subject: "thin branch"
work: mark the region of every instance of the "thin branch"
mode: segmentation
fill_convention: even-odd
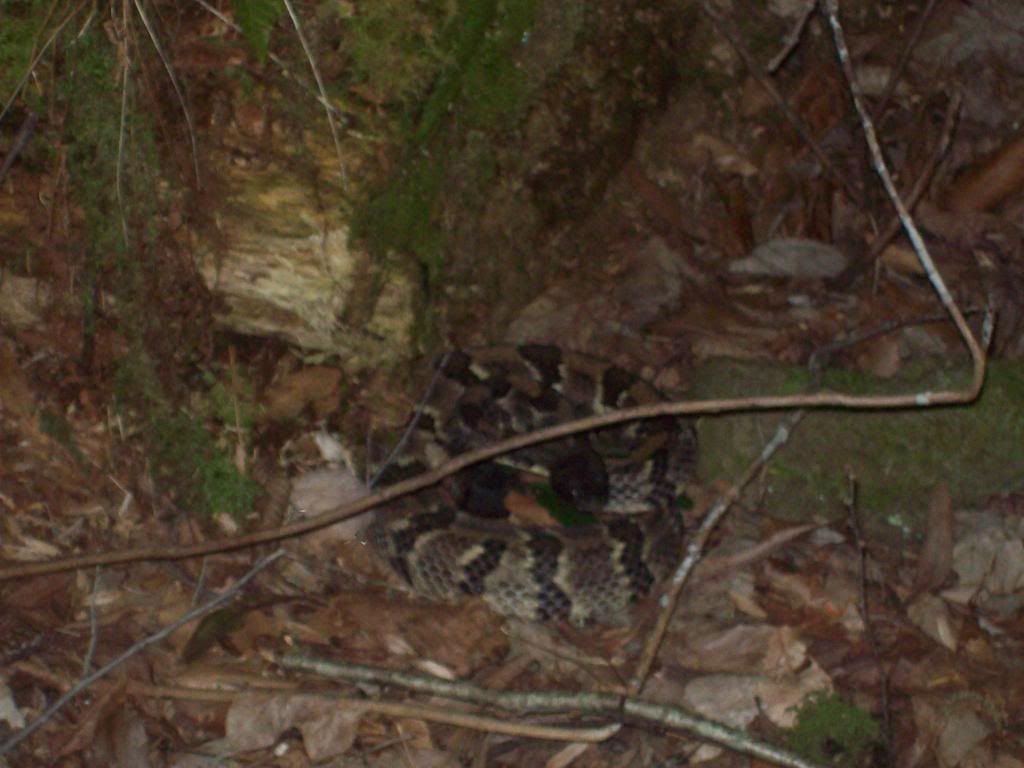
[[[413,416],[396,445],[382,463],[368,483],[369,488],[375,487],[380,478],[389,467],[401,454],[423,415],[429,401],[448,363],[452,352],[448,351],[444,353],[435,368],[434,373],[416,408]]]
[[[904,72],[936,7],[938,0],[929,0],[928,4],[918,16],[915,26],[906,45],[904,46],[898,63],[891,71],[888,79],[873,113],[874,119],[881,119],[890,99]]]
[[[122,177],[124,161],[124,151],[128,105],[128,95],[130,80],[130,51],[127,38],[128,22],[128,4],[126,0],[122,5],[122,27],[123,33],[120,37],[120,61],[122,68],[122,92],[117,155],[115,167],[115,190],[125,250],[130,249],[128,228],[124,202]]]
[[[952,322],[948,313],[942,313],[889,321],[825,344],[815,349],[808,358],[807,368],[815,375],[819,375],[826,367],[835,353],[858,345],[872,339],[884,336],[903,328],[920,326],[929,324],[946,323]],[[983,314],[985,310],[973,308],[964,311],[964,315],[974,315]]]
[[[518,713],[570,713],[575,716],[597,715],[619,719],[624,717],[649,727],[664,727],[685,732],[744,754],[791,768],[821,768],[817,765],[789,752],[753,739],[743,732],[704,718],[693,715],[677,707],[656,704],[632,697],[613,694],[563,691],[505,691],[486,689],[475,684],[362,665],[324,660],[296,653],[292,653],[277,660],[286,669],[310,673],[329,678],[383,685],[395,685],[418,692],[495,707]]]
[[[804,5],[799,18],[784,40],[784,45],[782,49],[769,63],[766,68],[768,72],[774,74],[790,55],[800,40],[807,25],[817,6],[817,0],[803,0]]]
[[[918,258],[921,263],[934,290],[954,321],[971,355],[974,366],[972,386],[969,391],[972,401],[980,392],[984,381],[986,364],[984,351],[979,344],[948,290],[930,255],[922,237],[896,188],[888,169],[878,141],[874,125],[864,103],[860,86],[853,69],[843,30],[838,17],[838,0],[823,0],[842,70],[848,81],[850,93],[861,122],[863,133],[868,144],[874,166],[897,213]]]
[[[906,394],[867,396],[825,392],[785,396],[761,396],[692,402],[671,402],[650,404],[594,416],[516,436],[455,457],[433,470],[395,484],[380,492],[308,520],[227,540],[213,541],[185,547],[148,547],[0,568],[0,581],[99,565],[151,560],[181,559],[240,549],[296,536],[325,527],[429,486],[469,466],[524,447],[627,421],[659,417],[757,410],[833,407],[880,410],[916,408],[973,402],[980,392],[985,377],[985,356],[937,270],[910,215],[898,194],[885,165],[870,118],[865,111],[838,20],[834,13],[835,0],[826,0],[837,48],[876,168],[935,291],[953,320],[970,351],[973,363],[973,376],[970,386],[963,390],[922,391]],[[986,341],[990,337],[991,317],[987,316],[984,324]]]
[[[300,20],[293,7],[291,0],[283,0],[296,32],[298,38],[308,60],[324,104],[328,102],[327,93],[316,61],[303,33]],[[331,110],[325,107],[327,117],[339,164],[339,170],[343,188],[348,190],[348,179],[344,164],[339,138]]]
[[[28,143],[38,122],[38,115],[33,111],[29,111],[23,122],[21,127],[4,159],[3,163],[0,166],[0,182],[1,184],[20,153]]]
[[[796,411],[782,420],[772,438],[747,468],[740,480],[732,485],[727,492],[721,495],[703,520],[699,529],[688,545],[686,555],[669,581],[668,590],[661,599],[661,607],[656,624],[649,634],[629,687],[630,695],[639,695],[642,691],[667,630],[684,585],[701,558],[707,541],[715,527],[744,489],[773,455],[787,442],[792,431],[803,417],[805,411]]]
[[[868,552],[867,543],[861,529],[856,477],[848,467],[847,473],[848,477],[849,497],[847,507],[847,516],[848,524],[853,536],[858,555],[859,607],[864,627],[864,634],[869,646],[871,656],[879,675],[880,700],[883,719],[883,741],[889,765],[895,765],[892,752],[892,714],[889,699],[889,677],[882,655],[881,648],[869,608],[868,593]]]
[[[168,58],[165,53],[150,21],[143,8],[141,0],[133,0],[134,6],[167,73],[186,120],[191,146],[194,171],[197,187],[202,187],[199,167],[198,152],[195,127],[181,87]]]
[[[134,695],[218,703],[232,703],[245,698],[264,700],[301,697],[328,700],[339,709],[354,712],[369,712],[397,718],[411,718],[506,735],[549,740],[592,743],[605,741],[621,730],[621,725],[614,723],[593,727],[563,727],[511,722],[507,720],[454,711],[449,707],[422,704],[378,701],[334,695],[323,690],[283,692],[279,690],[215,690],[160,686],[129,682],[127,691]]]
[[[99,589],[101,568],[97,566],[94,573],[93,586],[90,596],[89,607],[89,619],[90,633],[88,646],[83,660],[82,673],[83,676],[87,674],[91,668],[97,643],[98,632],[97,617],[97,593]]]
[[[887,410],[915,408],[971,402],[976,397],[977,391],[941,390],[904,394],[869,396],[825,392],[809,394],[718,399],[694,402],[671,402],[655,403],[592,416],[509,438],[457,456],[430,471],[394,484],[378,492],[310,519],[237,537],[178,547],[158,546],[135,548],[0,568],[0,581],[101,565],[121,564],[146,560],[175,560],[237,550],[302,535],[355,516],[409,494],[430,486],[470,466],[531,445],[629,421],[670,416],[807,408],[842,408],[872,410]]]
[[[135,644],[111,661],[91,674],[84,677],[61,696],[37,718],[23,729],[14,734],[6,741],[0,744],[0,756],[7,754],[21,742],[52,719],[55,714],[80,693],[107,675],[126,661],[146,648],[166,638],[179,628],[192,621],[215,610],[235,598],[254,577],[284,554],[283,550],[278,550],[257,563],[232,586],[216,597],[203,605],[188,612],[170,624]]]
[[[82,0],[54,30],[36,55],[35,55],[0,112],[0,122],[1,122],[43,56],[63,29],[88,3]]]
[[[957,90],[952,96],[946,110],[942,131],[937,145],[919,174],[906,198],[906,208],[913,210],[927,189],[939,162],[946,155],[962,102],[962,94]],[[835,287],[842,287],[848,285],[852,279],[863,272],[874,263],[877,257],[893,239],[903,226],[899,216],[894,215],[878,236],[872,241],[866,254],[860,256],[837,277],[830,283]]]
[[[770,96],[775,101],[776,105],[814,155],[832,181],[844,190],[850,199],[860,204],[864,197],[853,186],[842,172],[834,166],[831,160],[814,138],[809,128],[789,105],[785,98],[768,78],[764,76],[758,63],[733,31],[734,26],[720,15],[707,0],[703,0],[700,5],[705,14],[710,18],[717,32],[724,37],[740,57],[753,77]]]
[[[325,96],[318,93],[316,89],[310,87],[306,81],[294,73],[286,62],[269,50],[266,57],[279,67],[283,75],[295,82],[301,88],[314,97],[318,102],[332,113],[343,120],[347,119],[345,113],[327,100]],[[244,34],[241,27],[229,17],[205,0],[193,0],[200,6],[238,34]]]

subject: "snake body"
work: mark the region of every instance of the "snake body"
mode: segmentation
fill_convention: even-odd
[[[678,561],[684,537],[683,521],[673,502],[679,484],[690,476],[696,457],[696,434],[691,424],[681,419],[663,418],[606,428],[516,451],[506,461],[517,468],[544,468],[557,495],[598,516],[598,523],[575,527],[519,527],[500,517],[510,476],[492,463],[456,475],[452,503],[440,500],[438,492],[414,499],[421,511],[411,514],[407,503],[371,523],[366,537],[389,566],[419,594],[452,602],[466,596],[480,596],[500,612],[529,620],[568,620],[576,624],[622,624],[632,603],[650,592]],[[458,454],[516,435],[589,415],[662,400],[660,393],[647,382],[605,361],[543,344],[451,352],[440,364],[432,392],[421,409],[408,436],[407,458],[388,468],[382,479],[392,481],[422,472]]]

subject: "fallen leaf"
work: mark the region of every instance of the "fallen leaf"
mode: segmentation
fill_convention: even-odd
[[[949,650],[956,652],[958,645],[958,633],[945,601],[931,594],[922,594],[907,606],[907,617],[929,637],[942,645]]]
[[[951,571],[953,562],[953,543],[954,539],[952,501],[948,485],[943,481],[935,486],[930,499],[926,537],[918,559],[912,594],[915,595],[941,587]]]
[[[319,419],[337,407],[337,394],[341,373],[338,369],[321,366],[314,366],[299,370],[285,376],[270,387],[264,397],[267,418],[271,420],[283,420],[298,417],[307,406],[311,406]]]
[[[1024,183],[1024,135],[1018,134],[1008,143],[959,180],[947,198],[947,208],[957,212],[973,212],[990,210],[1021,188]]]
[[[242,696],[229,707],[225,727],[225,736],[235,749],[245,751],[263,749],[273,746],[285,731],[294,727],[302,733],[304,745],[309,757],[314,761],[346,753],[355,740],[359,723],[365,711],[364,707],[347,702],[341,703],[328,697],[305,695],[282,695],[278,696]]]

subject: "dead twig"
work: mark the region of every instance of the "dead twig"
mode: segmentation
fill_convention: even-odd
[[[649,634],[629,687],[630,695],[639,695],[643,689],[668,627],[683,588],[692,571],[702,557],[705,545],[713,530],[746,486],[777,451],[787,442],[792,430],[803,417],[805,411],[796,411],[782,420],[772,438],[747,468],[740,480],[732,485],[715,503],[689,544],[685,556],[670,580],[668,590],[662,598],[657,622]]]
[[[155,29],[148,18],[140,0],[132,0],[137,13],[145,28],[153,46],[164,67],[180,105],[186,121],[191,148],[193,167],[197,188],[202,187],[199,166],[198,151],[195,128],[192,116],[185,99],[183,90],[156,33]]]
[[[881,647],[875,632],[875,626],[869,610],[867,564],[868,554],[867,543],[861,531],[856,479],[851,470],[848,469],[849,497],[847,507],[847,519],[858,552],[859,590],[860,609],[866,638],[872,658],[878,671],[881,703],[883,718],[883,740],[888,759],[887,765],[895,765],[892,753],[892,730],[891,709],[889,699],[889,678],[882,656]]]
[[[589,715],[629,719],[643,725],[683,731],[738,752],[790,768],[821,768],[817,765],[785,750],[754,740],[742,732],[671,706],[655,704],[633,697],[614,694],[560,691],[501,691],[483,688],[472,683],[445,680],[418,674],[325,660],[294,653],[277,660],[286,669],[315,674],[327,678],[384,685],[395,685],[414,691],[494,707],[517,713],[570,713],[574,716]]]
[[[328,103],[327,93],[315,57],[303,33],[300,20],[290,0],[284,0],[284,5],[287,10],[295,30],[298,39],[306,56],[320,93],[323,105]],[[339,171],[343,189],[348,190],[348,178],[344,163],[338,134],[331,110],[325,106],[325,111],[339,165]]]
[[[770,61],[766,68],[769,73],[775,73],[794,50],[801,38],[809,20],[817,7],[817,0],[804,0],[804,7],[797,22],[786,36],[782,50]]]
[[[334,695],[323,690],[306,692],[299,690],[291,692],[251,689],[232,691],[159,686],[130,682],[127,689],[130,693],[143,696],[218,703],[232,703],[244,698],[255,698],[262,701],[285,697],[304,697],[328,700],[340,709],[351,712],[380,714],[392,717],[418,719],[492,733],[538,739],[573,742],[602,742],[615,735],[622,727],[616,723],[592,727],[567,727],[549,726],[530,723],[517,723],[502,719],[454,711],[450,708],[420,704],[378,701]]]
[[[892,70],[873,113],[873,117],[877,120],[882,118],[889,101],[905,70],[913,53],[916,48],[937,4],[937,0],[929,0],[928,4],[918,17],[914,28],[907,43],[904,47],[896,67]]]
[[[143,639],[91,674],[84,677],[61,696],[31,723],[0,744],[0,756],[7,754],[25,739],[52,719],[54,715],[79,694],[107,675],[126,661],[149,646],[161,641],[182,626],[215,610],[235,598],[254,577],[284,554],[284,550],[277,550],[257,563],[232,586],[216,597],[201,606],[190,611],[157,632]]]
[[[118,43],[119,51],[119,60],[121,68],[121,98],[117,156],[115,166],[115,193],[122,232],[123,244],[126,250],[131,250],[123,191],[123,181],[124,153],[126,130],[128,114],[128,95],[130,83],[131,64],[130,51],[126,34],[129,27],[128,20],[128,6],[125,2],[122,6],[123,14],[121,24],[122,33],[119,37]]]
[[[64,28],[88,3],[84,0],[74,8],[68,14],[56,27],[30,63],[18,83],[0,111],[0,122],[1,122],[27,82],[32,73],[42,57],[53,43]],[[48,13],[47,20],[50,14],[57,3],[55,2]]]
[[[34,111],[30,111],[23,122],[21,127],[4,159],[3,163],[0,167],[0,183],[2,183],[17,157],[28,143],[38,122],[38,116]]]
[[[973,393],[971,401],[979,394],[984,381],[986,360],[984,349],[974,336],[959,308],[956,304],[935,265],[919,231],[904,202],[896,189],[879,144],[873,122],[865,107],[861,89],[853,69],[843,30],[838,15],[839,0],[823,0],[841,67],[847,79],[852,99],[861,121],[862,129],[869,148],[873,165],[896,211],[909,240],[934,290],[955,324],[970,353],[973,364],[973,379],[969,392]],[[991,333],[992,319],[988,316],[985,325],[983,341],[986,345]]]
[[[733,26],[705,1],[701,3],[701,8],[711,20],[717,32],[723,36],[740,57],[753,77],[771,97],[784,116],[818,160],[824,170],[835,184],[844,190],[848,197],[859,205],[863,205],[863,196],[833,164],[831,160],[812,135],[810,130],[801,118],[795,113],[779,90],[775,86],[762,72],[760,66],[738,37],[733,32]]]
[[[328,101],[324,93],[313,88],[302,78],[296,75],[287,63],[271,51],[267,51],[267,58],[279,68],[282,74],[312,96],[326,109],[343,121],[349,120],[344,112]],[[239,35],[244,34],[241,27],[229,17],[205,0],[193,0],[201,7]]]
[[[942,132],[937,144],[906,197],[906,208],[913,210],[927,189],[939,163],[946,156],[962,102],[962,94],[955,91],[946,109]],[[866,271],[900,231],[903,223],[897,214],[889,220],[879,235],[874,238],[867,253],[854,260],[842,273],[831,281],[830,285],[835,288],[841,288],[850,284],[854,278]]]
[[[416,408],[413,416],[406,427],[397,443],[367,483],[369,489],[375,487],[381,477],[392,464],[401,454],[422,418],[426,407],[448,363],[451,353],[446,351],[437,363],[433,375]]]
[[[226,540],[213,541],[185,547],[146,547],[0,568],[0,581],[79,568],[149,560],[181,559],[240,549],[296,536],[325,527],[429,486],[469,466],[524,447],[627,421],[659,417],[757,410],[834,407],[875,410],[920,408],[973,402],[980,392],[985,378],[986,360],[983,347],[974,336],[934,264],[919,232],[897,191],[885,164],[871,121],[865,110],[836,12],[837,0],[825,0],[837,48],[868,143],[874,164],[933,288],[952,319],[971,354],[973,367],[971,384],[964,390],[921,391],[907,394],[867,396],[825,392],[810,394],[719,399],[699,402],[671,402],[650,404],[594,416],[521,435],[457,456],[431,471],[398,483],[380,492],[311,519]],[[982,342],[987,345],[992,329],[992,315],[986,315]]]
[[[694,579],[701,581],[711,580],[761,560],[768,556],[798,537],[822,527],[820,524],[809,523],[790,527],[779,531],[760,542],[734,554],[726,556],[705,558],[699,565],[694,574]]]
[[[942,313],[889,321],[828,343],[816,348],[810,355],[807,365],[814,375],[819,375],[824,370],[835,353],[858,345],[872,339],[887,335],[892,332],[904,328],[931,324],[953,322],[947,313]],[[983,314],[984,310],[974,308],[963,311],[966,316]]]
[[[95,569],[93,579],[93,587],[90,595],[89,606],[89,624],[90,630],[88,646],[83,660],[82,671],[83,676],[87,675],[92,665],[98,638],[97,603],[97,593],[100,587],[100,579],[101,569],[98,565]]]
[[[920,391],[915,393],[871,396],[824,392],[809,394],[718,399],[695,402],[673,402],[655,403],[589,417],[520,435],[459,455],[430,471],[395,484],[379,492],[310,519],[237,537],[178,547],[168,546],[142,547],[0,568],[0,581],[101,565],[110,565],[149,560],[176,560],[232,551],[302,535],[355,516],[409,494],[430,486],[470,466],[531,445],[633,420],[699,414],[716,414],[742,411],[837,407],[873,410],[906,409],[971,402],[976,397],[980,381],[976,373],[974,386],[967,390]]]

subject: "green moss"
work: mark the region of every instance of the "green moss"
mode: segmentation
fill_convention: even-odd
[[[242,395],[232,393],[231,388],[212,377],[207,377],[208,390],[195,409],[196,414],[177,410],[172,406],[156,373],[156,365],[145,350],[137,348],[122,358],[115,375],[115,400],[122,410],[130,408],[140,417],[143,441],[152,464],[153,475],[161,486],[171,491],[179,503],[202,518],[209,518],[218,513],[227,513],[239,521],[247,515],[260,491],[259,486],[235,467],[225,446],[218,443],[206,424],[209,420],[224,433],[226,427],[248,429],[255,418],[255,407],[247,384],[235,387]]]
[[[443,167],[430,157],[417,157],[408,162],[398,175],[371,197],[358,214],[354,224],[355,236],[363,238],[373,254],[386,261],[393,253],[412,254],[425,269],[429,279],[434,280],[440,268],[442,236],[434,220],[443,178]]]
[[[0,92],[3,104],[13,94],[30,68],[34,57],[45,40],[45,24],[48,16],[47,8],[52,4],[43,0],[0,0]],[[22,95],[30,107],[40,111],[46,103],[42,95],[37,89],[27,88]]]
[[[912,526],[920,524],[926,513],[928,496],[937,481],[947,482],[957,503],[973,502],[998,488],[1010,487],[1024,462],[1024,368],[1020,363],[998,362],[991,364],[985,390],[978,402],[963,406],[891,411],[815,410],[807,414],[786,445],[769,463],[765,476],[766,506],[768,511],[788,519],[829,518],[843,514],[848,489],[847,468],[853,471],[858,483],[858,505],[869,521],[903,520]],[[780,414],[760,413],[704,418],[701,423],[701,475],[706,478],[737,477],[770,437]],[[698,373],[694,396],[699,398],[788,393],[807,375],[794,367],[719,360],[709,362]],[[854,371],[829,371],[825,378],[828,390],[860,394],[930,391],[964,386],[967,376],[966,363],[954,368],[942,368],[935,360],[905,369],[898,378],[884,380]]]
[[[374,0],[360,5],[357,12],[348,21],[348,51],[352,57],[352,68],[357,82],[364,83],[376,98],[408,107],[418,103],[447,61],[445,52],[440,46],[438,38],[450,15],[449,2],[417,2],[413,0]]]
[[[99,319],[96,298],[103,294],[114,297],[103,322],[114,321],[129,350],[117,363],[115,378],[115,404],[129,410],[139,425],[155,479],[183,505],[204,517],[222,511],[240,518],[249,511],[259,488],[240,472],[204,424],[205,412],[192,417],[175,406],[177,382],[173,381],[173,368],[157,357],[163,331],[149,294],[158,283],[159,260],[151,258],[159,207],[157,170],[160,166],[152,129],[142,114],[133,109],[130,90],[127,112],[122,119],[122,87],[133,87],[119,76],[117,56],[101,31],[94,24],[64,51],[68,70],[58,84],[58,95],[67,110],[68,168],[76,198],[84,213],[87,241],[80,282],[86,357]],[[227,409],[226,392],[213,381],[208,413],[220,414]],[[235,410],[223,423],[235,426]],[[252,410],[242,409],[248,419]]]
[[[797,713],[797,722],[788,734],[787,742],[790,749],[806,758],[825,765],[853,768],[862,764],[862,759],[873,750],[880,740],[880,729],[877,722],[865,711],[845,701],[836,695],[819,693],[811,696],[803,702]]]
[[[423,72],[433,71],[432,87],[421,103],[412,104],[404,115],[403,156],[397,174],[370,192],[354,219],[353,236],[364,241],[378,259],[388,259],[396,255],[411,256],[424,277],[428,289],[438,283],[443,267],[444,236],[437,221],[448,169],[457,166],[467,172],[462,177],[467,189],[478,189],[477,179],[492,178],[495,172],[493,154],[466,152],[472,132],[503,130],[511,126],[523,115],[532,87],[515,58],[532,25],[537,0],[463,0],[435,39],[407,39],[404,44],[423,44],[432,66],[424,64]],[[385,31],[394,21],[381,19],[368,10],[359,20],[353,20],[354,29],[361,30],[368,41],[389,39]],[[414,78],[398,73],[400,81],[408,81],[407,93],[414,93]],[[391,58],[398,55],[386,46],[375,55]],[[478,204],[478,199],[471,193],[466,195],[468,205]],[[384,61],[381,65],[386,70],[394,65]],[[393,49],[401,49],[403,44],[396,41]],[[465,162],[477,158],[477,166]],[[391,84],[402,93],[402,85]]]
[[[427,141],[441,125],[448,114],[453,113],[466,122],[469,127],[485,130],[506,126],[517,118],[529,95],[530,85],[516,58],[517,51],[531,30],[536,9],[536,0],[471,0],[460,4],[459,11],[446,31],[441,42],[449,53],[450,66],[441,75],[436,86],[424,106],[413,140],[417,144]]]

